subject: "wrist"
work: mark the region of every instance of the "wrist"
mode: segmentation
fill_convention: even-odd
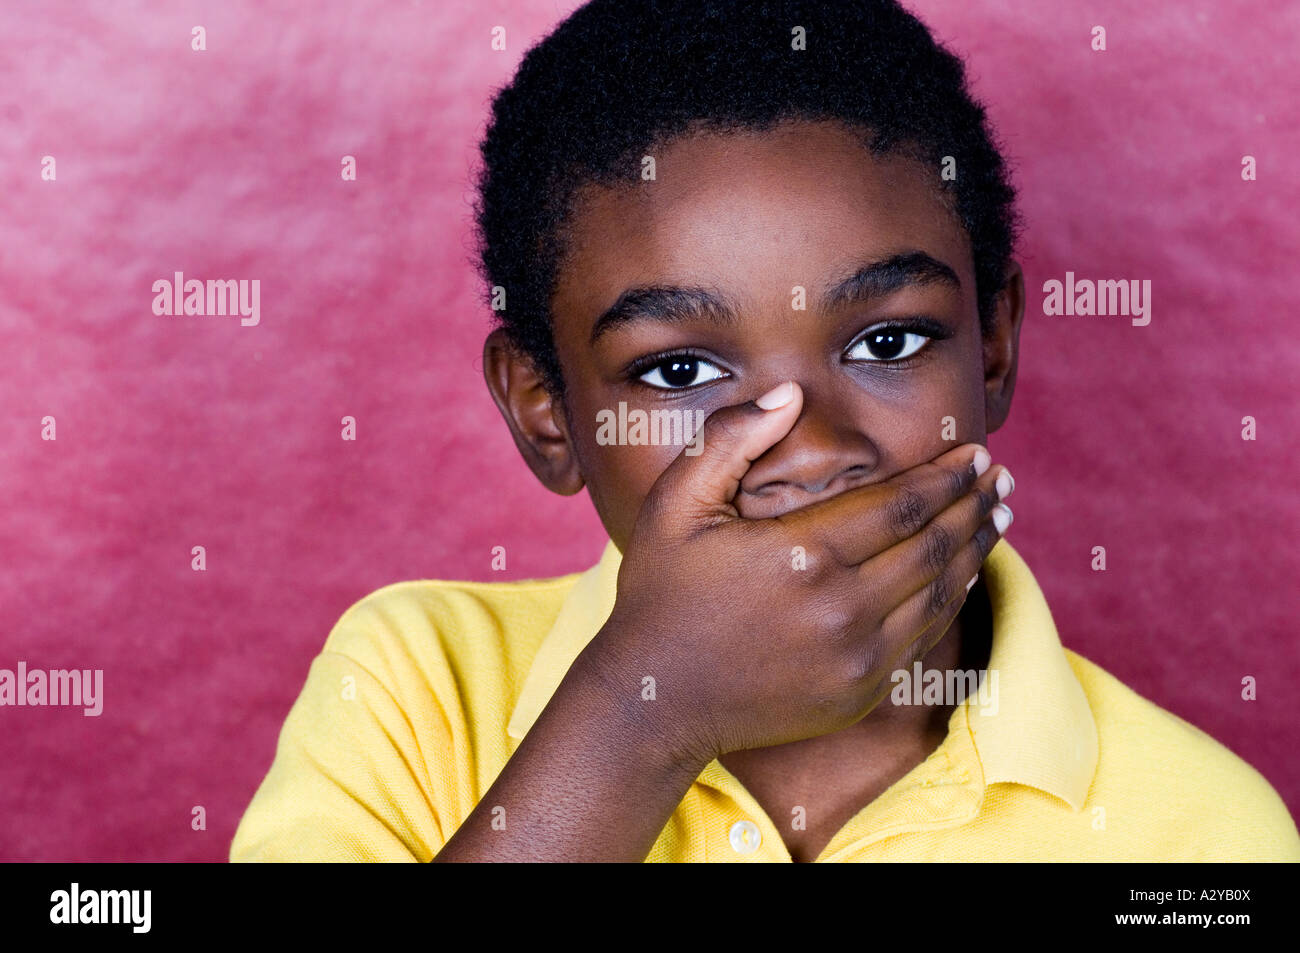
[[[665,776],[681,776],[693,781],[716,754],[692,732],[679,707],[666,704],[658,698],[658,685],[651,664],[644,673],[610,650],[610,642],[603,628],[575,661],[571,669],[575,690],[581,693],[588,708],[614,736],[612,741],[643,767]]]

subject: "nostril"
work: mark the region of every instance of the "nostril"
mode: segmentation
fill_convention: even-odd
[[[742,486],[741,496],[748,498],[751,510],[757,515],[773,516],[805,507],[871,482],[872,468],[856,464],[837,474],[828,481],[816,485],[794,480],[773,480],[764,482],[753,490]]]
[[[840,478],[852,486],[858,485],[869,480],[873,471],[870,467],[863,465],[855,465],[848,468],[840,474]]]
[[[868,481],[871,470],[863,465],[855,465],[843,471],[828,481],[817,487],[804,485],[803,489],[812,496],[833,496],[851,489]]]

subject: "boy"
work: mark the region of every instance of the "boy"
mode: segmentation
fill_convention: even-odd
[[[418,581],[386,587],[351,607],[332,632],[283,730],[275,762],[234,837],[231,859],[488,860],[1300,860],[1300,835],[1269,783],[1224,747],[1063,647],[1030,570],[1005,541],[1013,479],[981,446],[1009,415],[1025,299],[1014,247],[1014,192],[957,60],[893,1],[824,4],[593,1],[526,56],[513,83],[498,95],[484,144],[478,216],[484,277],[508,302],[483,351],[486,381],[527,464],[548,488],[567,495],[586,487],[611,540],[594,569],[555,580],[494,584]]]

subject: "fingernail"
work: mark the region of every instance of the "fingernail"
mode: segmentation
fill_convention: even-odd
[[[966,584],[966,590],[968,593],[973,586],[974,586],[978,579],[978,573]]]
[[[1013,513],[1008,505],[1000,503],[993,508],[992,517],[999,535],[1005,534],[1006,530],[1011,524],[1013,520]]]
[[[977,477],[986,472],[991,464],[991,458],[988,452],[982,448],[979,448],[974,455],[973,464]]]
[[[755,404],[764,410],[774,410],[786,405],[792,400],[794,395],[793,382],[788,381],[774,388],[757,399]]]
[[[1009,470],[1004,469],[996,480],[995,487],[999,500],[1006,499],[1014,490],[1015,482]]]

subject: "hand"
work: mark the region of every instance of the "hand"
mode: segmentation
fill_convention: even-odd
[[[982,563],[1011,519],[997,488],[1009,493],[1012,481],[979,445],[965,444],[882,482],[862,486],[771,519],[742,519],[732,502],[751,463],[790,432],[802,408],[802,392],[790,382],[787,403],[765,410],[782,388],[756,401],[715,411],[705,422],[702,454],[678,456],[650,488],[622,558],[615,606],[607,623],[583,654],[612,689],[638,699],[645,675],[655,678],[654,714],[672,757],[701,765],[732,750],[777,745],[842,729],[862,718],[890,692],[892,673],[923,657],[945,635]]]

